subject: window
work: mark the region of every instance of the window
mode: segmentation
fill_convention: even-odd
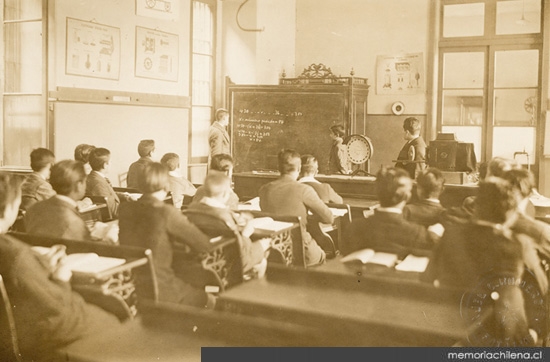
[[[215,17],[215,2],[199,1],[193,1],[192,8],[192,36],[193,42],[192,47],[191,76],[192,81],[191,88],[191,99],[192,107],[191,111],[190,142],[190,163],[206,163],[209,152],[208,139],[208,133],[213,113],[214,83]]]
[[[3,123],[2,134],[3,141],[2,160],[2,165],[29,165],[29,154],[34,148],[46,145],[46,138],[45,59],[45,33],[46,27],[43,20],[43,0],[4,0],[3,15],[3,70],[4,76],[2,100]]]
[[[542,0],[472,0],[468,1],[444,0],[442,4],[442,22],[439,46],[438,131],[455,133],[459,140],[474,143],[478,161],[485,161],[497,156],[513,158],[521,152],[527,152],[528,157],[517,158],[519,162],[534,164],[536,160],[537,141],[536,136],[539,125],[539,110],[541,90],[540,79],[542,41]]]

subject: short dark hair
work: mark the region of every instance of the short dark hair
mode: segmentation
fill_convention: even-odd
[[[414,135],[419,133],[421,129],[421,123],[417,118],[413,117],[409,117],[404,120],[403,125],[403,129]]]
[[[44,148],[36,148],[31,152],[30,157],[30,163],[32,170],[37,172],[40,171],[49,165],[55,163],[55,158],[54,153],[48,149]]]
[[[489,161],[487,168],[487,174],[485,175],[500,177],[504,174],[504,172],[508,171],[512,169],[517,169],[522,167],[519,164],[516,160],[499,157],[495,157]]]
[[[151,162],[144,167],[143,177],[138,180],[138,188],[144,193],[153,193],[159,191],[164,190],[168,191],[170,182],[169,179],[169,172],[168,167],[160,163],[156,162]]]
[[[418,175],[416,180],[417,184],[417,188],[418,194],[421,199],[436,198],[438,199],[442,192],[444,188],[445,179],[442,173],[439,169],[435,168],[429,168]]]
[[[174,171],[179,165],[180,159],[178,154],[174,153],[167,153],[161,158],[160,162],[164,165],[168,167],[169,171]]]
[[[503,178],[490,176],[483,181],[479,183],[479,191],[475,201],[475,214],[478,219],[496,223],[502,223],[506,221],[507,213],[518,206],[517,199],[515,196],[513,184]]]
[[[216,197],[225,191],[226,188],[230,188],[231,181],[229,177],[225,174],[218,172],[214,172],[208,174],[205,179],[204,186],[206,196],[211,197]]]
[[[62,160],[54,165],[51,170],[50,183],[57,194],[66,195],[70,194],[74,189],[76,183],[86,179],[86,174],[83,162],[72,160]]]
[[[300,171],[301,165],[300,154],[296,151],[292,149],[282,149],[278,154],[278,168],[281,175],[285,175],[295,171]]]
[[[530,196],[533,190],[535,183],[534,177],[532,173],[526,169],[520,168],[522,169],[514,169],[504,172],[501,177],[509,182],[516,191],[518,191],[522,199],[526,198]]]
[[[212,170],[225,172],[229,172],[230,168],[233,167],[233,159],[230,154],[225,154],[221,153],[223,154],[217,154],[213,156],[212,156],[209,169]]]
[[[21,197],[21,185],[24,179],[22,176],[12,174],[5,172],[0,172],[0,217],[4,217],[5,210],[7,206],[13,203],[16,199]]]
[[[92,169],[93,170],[97,171],[102,170],[105,166],[105,164],[109,162],[111,153],[108,149],[104,148],[97,148],[93,149],[89,156],[89,163]]]
[[[87,144],[80,144],[75,148],[74,155],[74,159],[81,162],[86,163],[90,162],[89,161],[89,156],[91,152],[95,147],[95,146]]]
[[[340,125],[334,125],[330,127],[331,132],[335,135],[339,137],[343,137],[345,134],[345,130],[344,126]]]
[[[388,168],[382,167],[377,175],[376,182],[377,194],[381,207],[391,207],[397,205],[403,201],[408,201],[411,195],[412,182],[409,175],[405,170],[398,168]]]
[[[315,173],[317,169],[317,168],[314,163],[318,163],[317,159],[312,155],[306,154],[308,155],[302,155],[301,158],[301,174],[302,176],[307,174],[307,175]]]
[[[225,114],[229,114],[229,111],[227,109],[223,108],[218,108],[215,113],[215,117],[216,121],[220,120]]]
[[[141,140],[138,145],[138,154],[142,157],[150,156],[153,151],[154,151],[155,147],[155,141],[153,140]]]

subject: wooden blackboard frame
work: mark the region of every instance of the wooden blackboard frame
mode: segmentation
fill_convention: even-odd
[[[242,153],[242,137],[238,136],[241,120],[243,107],[250,104],[243,104],[243,98],[248,99],[255,97],[268,101],[272,106],[276,104],[278,100],[296,100],[296,105],[300,105],[300,98],[310,100],[317,97],[322,100],[329,100],[336,104],[336,100],[342,100],[337,109],[324,109],[332,115],[322,120],[313,120],[311,114],[305,116],[309,127],[303,129],[314,130],[312,134],[302,135],[301,143],[295,142],[299,146],[291,147],[302,153],[313,153],[319,161],[320,173],[328,173],[328,157],[331,145],[329,127],[334,124],[343,124],[347,135],[351,128],[350,103],[351,86],[342,84],[290,85],[239,85],[229,84],[227,90],[227,102],[230,113],[230,133],[235,164],[235,172],[276,170],[276,154],[285,145],[280,145],[265,143],[266,147],[262,151],[267,161],[263,165],[251,164],[250,158]],[[324,107],[323,101],[313,101],[313,105],[306,105],[306,109],[312,111],[311,107]],[[288,105],[286,111],[292,112],[293,105]],[[261,107],[248,111],[262,111]],[[301,112],[297,107],[295,112]],[[314,142],[315,146],[309,147]],[[311,152],[312,148],[316,152]],[[273,107],[269,111],[273,111]]]

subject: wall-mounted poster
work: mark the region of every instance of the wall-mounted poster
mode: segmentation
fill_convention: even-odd
[[[150,17],[163,19],[170,20],[179,20],[179,5],[180,0],[136,0],[136,14],[140,16]]]
[[[135,73],[136,77],[141,77],[171,81],[178,81],[178,66],[179,62],[178,45],[178,35],[140,27],[136,27],[136,56]]]
[[[71,18],[67,18],[66,33],[66,74],[118,80],[120,67],[120,29],[118,28],[96,23]]]
[[[412,94],[423,93],[425,80],[424,81],[423,53],[412,53],[398,56],[384,56],[382,55],[377,57],[376,84],[376,94]]]

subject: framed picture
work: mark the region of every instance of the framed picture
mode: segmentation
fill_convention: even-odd
[[[147,78],[170,81],[178,81],[178,76],[179,54],[178,35],[141,27],[136,27],[136,44],[135,73],[136,77],[140,77]]]
[[[412,53],[403,55],[391,56],[385,56],[381,55],[377,57],[376,76],[376,94],[388,94],[399,95],[424,93],[424,76],[423,53]]]
[[[115,80],[119,80],[121,51],[120,48],[120,28],[110,26],[71,18],[67,18],[66,27],[66,66],[65,70],[66,74],[99,78]]]

